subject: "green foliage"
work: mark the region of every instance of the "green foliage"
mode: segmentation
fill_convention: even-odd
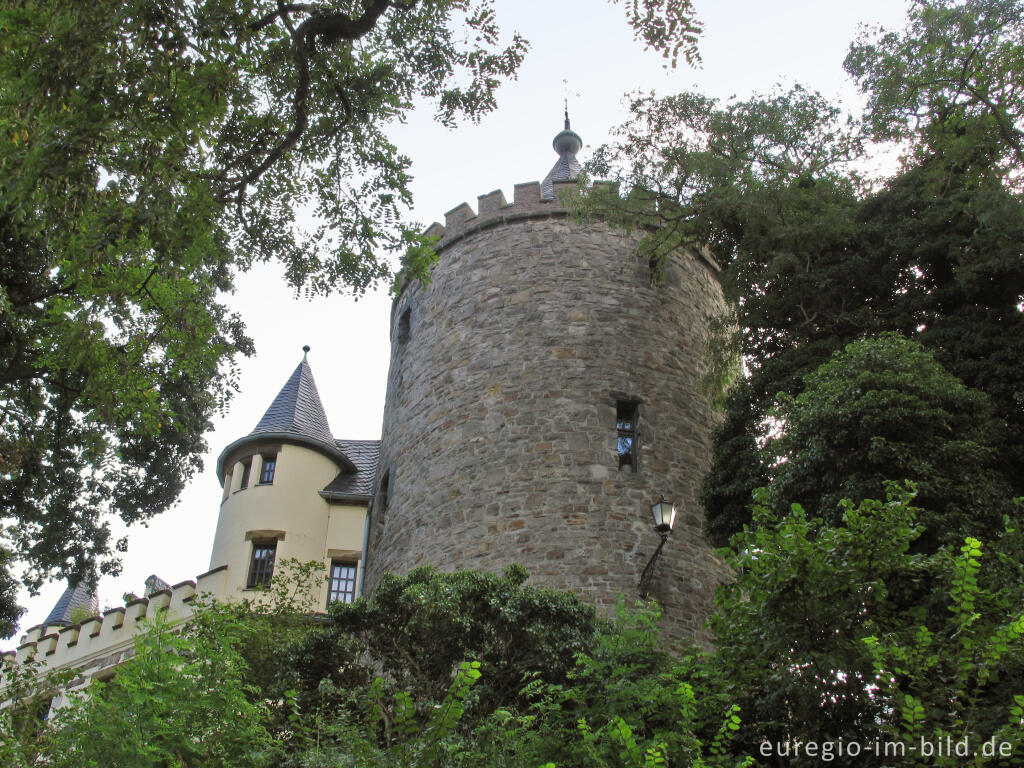
[[[1013,736],[1006,729],[1015,697],[1024,684],[1020,650],[1021,561],[1021,534],[1011,525],[993,538],[992,550],[998,553],[989,577],[990,591],[979,588],[979,542],[971,537],[956,558],[946,549],[928,555],[915,552],[914,542],[920,531],[911,494],[894,487],[887,501],[842,502],[842,525],[831,525],[796,506],[781,516],[768,505],[769,491],[759,491],[753,527],[735,536],[730,559],[737,572],[736,581],[720,590],[712,623],[718,645],[710,661],[720,688],[740,706],[745,720],[737,738],[739,747],[757,755],[758,744],[861,742],[914,739],[966,738],[977,748],[993,736],[1016,745],[1020,742],[1019,716]],[[864,765],[887,765],[883,754],[866,758]]]
[[[731,562],[738,574],[735,582],[720,589],[712,625],[718,646],[713,662],[726,688],[743,711],[747,724],[741,735],[745,747],[753,753],[761,741],[784,742],[788,739],[827,741],[869,739],[885,710],[885,701],[868,694],[875,670],[860,638],[900,620],[902,606],[893,593],[903,594],[929,576],[922,560],[910,553],[910,545],[918,533],[910,493],[895,491],[886,504],[869,499],[856,506],[844,503],[842,527],[829,526],[797,506],[780,517],[767,504],[767,492],[761,491],[755,509],[754,526],[733,538]]]
[[[798,87],[786,92],[723,104],[697,93],[684,93],[664,98],[637,93],[630,102],[630,119],[614,131],[617,142],[597,148],[586,168],[590,177],[612,179],[618,186],[600,185],[580,204],[585,212],[599,214],[618,226],[641,233],[640,256],[656,265],[678,247],[709,246],[716,261],[731,263],[737,239],[744,241],[745,248],[769,258],[799,253],[797,246],[811,244],[824,227],[813,216],[828,200],[828,191],[841,199],[851,197],[849,185],[837,172],[858,153],[858,142],[850,124],[819,95]],[[784,196],[786,210],[781,210],[779,196]]]
[[[828,525],[840,524],[840,499],[860,500],[882,496],[887,481],[913,480],[925,542],[933,549],[940,543],[958,544],[967,533],[988,538],[1001,530],[1009,491],[998,470],[996,446],[1001,440],[1001,425],[994,417],[990,398],[967,387],[943,369],[921,345],[890,333],[851,343],[805,379],[803,391],[795,398],[783,396],[772,416],[779,421],[781,434],[767,444],[765,451],[774,467],[771,494],[776,509],[784,510],[797,501],[819,510]]]
[[[886,256],[900,271],[893,288],[893,308],[899,311],[900,332],[919,339],[945,368],[971,388],[981,390],[992,398],[996,416],[1006,422],[1007,432],[991,436],[998,441],[1002,470],[1017,494],[1024,492],[1021,481],[1024,464],[1024,443],[1013,438],[1024,430],[1024,412],[1021,383],[1024,369],[1024,318],[1019,287],[1024,281],[1024,262],[1018,244],[1024,236],[1024,199],[1006,190],[1006,178],[994,165],[987,146],[975,143],[973,156],[950,157],[943,149],[890,181],[887,188],[865,202],[861,216],[864,252]]]
[[[49,715],[52,701],[71,681],[75,674],[70,670],[47,673],[42,661],[28,660],[17,664],[11,656],[5,656],[0,659],[0,692],[3,696],[5,705],[0,711],[0,764],[13,768],[28,768],[40,764],[51,749],[50,733],[46,722]]]
[[[171,626],[162,618],[137,637],[134,656],[118,668],[113,678],[89,685],[86,696],[76,696],[70,707],[54,717],[47,763],[53,766],[166,766],[171,765],[244,766],[268,765],[263,757],[274,745],[274,739],[265,726],[265,706],[243,680],[246,665],[233,644],[238,625],[233,615],[207,609],[185,628]]]
[[[894,489],[889,501],[843,502],[843,526],[830,526],[797,507],[780,517],[761,493],[755,526],[735,538],[737,580],[721,590],[713,625],[719,646],[711,653],[676,647],[671,656],[659,634],[657,607],[617,608],[614,623],[601,623],[571,595],[524,587],[525,572],[512,567],[502,576],[417,570],[405,579],[390,576],[384,595],[333,610],[328,623],[301,617],[301,601],[278,611],[265,603],[204,607],[185,628],[158,623],[136,641],[137,653],[110,681],[89,686],[90,697],[54,714],[45,726],[23,718],[21,735],[0,742],[18,768],[40,757],[50,764],[322,767],[481,768],[634,768],[676,765],[723,768],[753,765],[762,742],[940,738],[946,734],[979,743],[994,738],[1019,749],[1024,630],[1020,532],[1010,526],[991,544],[992,570],[981,571],[981,544],[969,538],[959,555],[915,553],[911,546],[919,531],[909,492]],[[303,568],[293,568],[281,591],[287,596],[302,579]],[[926,606],[914,600],[920,588],[940,596]],[[22,701],[21,713],[48,695]],[[326,663],[315,668],[310,657],[327,655]]]
[[[425,568],[414,569],[405,577],[386,576],[376,587],[370,599],[330,605],[330,622],[316,629],[287,653],[295,679],[287,684],[297,690],[303,707],[356,706],[345,690],[365,684],[380,675],[388,692],[401,691],[411,695],[419,712],[443,699],[453,672],[465,660],[479,661],[482,678],[473,691],[470,723],[501,705],[515,702],[527,674],[538,672],[549,682],[565,681],[576,654],[591,646],[599,623],[593,608],[569,593],[524,586],[527,574],[520,566],[511,566],[501,575],[467,572],[444,574]]]
[[[762,422],[759,405],[751,394],[751,381],[741,378],[726,397],[724,417],[714,432],[714,461],[702,485],[700,501],[707,518],[706,537],[715,546],[726,546],[731,536],[751,521],[751,489],[767,485],[769,469],[763,461],[759,444],[763,439],[759,426]]]
[[[1018,0],[927,0],[916,0],[911,6],[908,28],[901,32],[866,30],[852,47],[844,66],[869,96],[868,123],[876,138],[908,140],[917,153],[926,154],[939,147],[946,153],[981,142],[998,145],[994,159],[1007,172],[1024,163],[1024,93],[1019,89],[1024,73],[1024,10]],[[1004,181],[1020,190],[1021,176],[1014,172],[1004,174]]]
[[[0,250],[0,496],[13,523],[4,529],[3,547],[28,562],[27,584],[34,587],[54,571],[75,578],[117,570],[105,517],[111,511],[130,524],[165,510],[199,467],[211,414],[234,390],[234,355],[251,353],[253,346],[218,294],[231,292],[234,275],[255,261],[279,260],[295,289],[324,293],[344,286],[359,293],[389,274],[386,253],[404,250],[415,227],[403,221],[410,203],[408,161],[384,136],[385,125],[406,113],[417,96],[435,100],[438,120],[475,119],[495,106],[494,91],[520,64],[527,44],[516,36],[503,46],[489,3],[466,0],[287,3],[259,0],[45,2],[18,0],[0,9]],[[18,611],[8,590],[2,608],[6,636]],[[313,213],[313,225],[300,225],[302,209]]]
[[[668,66],[675,67],[681,52],[689,65],[697,65],[701,60],[697,47],[697,43],[703,25],[697,20],[692,0],[621,0],[626,8],[628,19],[636,37],[644,42],[646,47],[659,51],[667,61]],[[616,5],[620,0],[611,0]]]
[[[332,609],[328,623],[302,617],[302,600],[274,608],[267,600],[203,607],[184,628],[159,622],[137,639],[135,656],[106,683],[95,683],[67,709],[54,713],[37,750],[52,765],[300,766],[433,768],[437,766],[533,768],[551,761],[561,767],[694,765],[720,768],[744,764],[731,755],[730,744],[741,723],[738,711],[705,687],[698,653],[676,661],[662,648],[656,611],[647,608],[630,611],[620,604],[614,623],[597,621],[594,611],[570,594],[526,587],[523,569],[512,566],[501,576],[470,573],[440,574],[421,568],[404,579],[390,577],[374,598]],[[309,570],[296,565],[279,570],[280,593],[288,600]]]
[[[734,757],[728,747],[741,721],[736,707],[723,706],[712,690],[704,690],[700,674],[702,661],[696,652],[679,661],[667,653],[658,634],[658,613],[646,607],[629,610],[619,603],[614,627],[600,634],[591,652],[579,653],[566,683],[551,683],[535,678],[523,689],[526,707],[497,709],[476,731],[465,736],[454,751],[456,765],[465,768],[500,765],[512,768],[534,768],[538,766],[632,768],[663,765],[732,766],[747,764],[746,760]],[[707,742],[697,731],[709,731]]]
[[[735,333],[737,318],[732,313],[722,316],[708,318],[708,335],[704,344],[704,352],[708,362],[707,371],[701,381],[702,390],[715,410],[724,410],[729,390],[743,380],[742,346],[740,336]]]
[[[1005,605],[1006,591],[993,583],[994,590],[983,589],[980,580],[983,545],[977,540],[968,536],[958,556],[952,558],[947,620],[934,629],[921,622],[911,635],[863,638],[875,665],[878,694],[891,702],[895,712],[882,728],[887,738],[920,749],[921,743],[967,743],[972,754],[995,759],[976,760],[973,764],[1010,764],[1024,752],[1024,731],[1021,726],[1022,707],[1020,661],[1024,646],[1024,621],[1019,602],[1011,606]],[[963,765],[962,755],[937,755],[931,765]],[[996,745],[986,756],[985,744]]]
[[[359,695],[364,698],[362,711],[350,716],[343,712],[318,709],[313,718],[301,716],[294,697],[289,697],[294,714],[290,717],[287,748],[279,758],[281,766],[336,766],[430,768],[444,764],[448,743],[461,721],[471,689],[481,675],[479,662],[466,661],[459,666],[444,698],[424,716],[410,694],[400,691],[389,695],[384,679],[378,677]]]

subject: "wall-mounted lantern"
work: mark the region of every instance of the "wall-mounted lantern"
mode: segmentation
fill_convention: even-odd
[[[657,502],[651,506],[651,511],[654,518],[654,530],[660,536],[661,540],[657,548],[642,572],[639,584],[639,593],[641,600],[648,597],[656,565],[664,546],[673,527],[676,513],[674,504],[666,501],[662,495]]]

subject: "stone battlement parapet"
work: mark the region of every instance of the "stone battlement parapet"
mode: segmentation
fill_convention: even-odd
[[[554,181],[554,199],[543,199],[541,192],[541,183],[537,181],[515,184],[512,203],[508,203],[504,194],[500,189],[478,196],[476,212],[469,204],[464,202],[447,212],[444,225],[436,222],[427,229],[426,234],[440,238],[437,246],[439,250],[476,231],[522,219],[539,218],[553,216],[566,216],[569,212],[562,200],[563,195],[576,187],[577,182],[571,181]],[[612,183],[598,182],[613,189],[617,186]]]
[[[45,624],[32,627],[23,635],[17,648],[0,655],[22,663],[32,660],[42,662],[46,670],[70,667],[79,669],[90,678],[102,670],[117,665],[133,653],[133,641],[146,620],[154,620],[161,612],[172,621],[183,621],[192,616],[194,599],[201,594],[222,595],[227,566],[223,566],[198,576],[195,580],[187,580],[144,597],[130,599],[122,606],[112,608],[73,625]]]
[[[466,201],[445,213],[445,223],[434,222],[425,230],[424,235],[438,238],[435,250],[439,252],[467,236],[492,227],[523,220],[562,217],[568,216],[570,211],[563,201],[566,194],[578,186],[575,180],[557,180],[553,182],[554,198],[542,198],[541,182],[536,181],[514,184],[513,203],[508,203],[503,191],[499,189],[478,196],[476,212]],[[618,182],[597,181],[592,183],[592,188],[601,188],[612,194],[618,194]],[[394,311],[398,304],[397,297],[392,307],[391,330],[393,334],[395,319]]]

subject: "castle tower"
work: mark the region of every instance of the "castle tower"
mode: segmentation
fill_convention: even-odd
[[[476,213],[464,202],[428,231],[440,237],[437,261],[429,285],[407,284],[392,306],[392,344],[382,436],[380,478],[373,508],[366,587],[370,590],[387,570],[402,573],[418,565],[495,571],[510,563],[523,563],[537,584],[573,590],[601,606],[612,607],[620,595],[636,599],[640,575],[660,540],[652,530],[650,507],[662,493],[679,510],[675,528],[658,565],[651,594],[665,609],[667,635],[709,641],[702,629],[715,588],[728,572],[704,541],[697,490],[709,464],[713,414],[700,388],[708,320],[726,311],[715,264],[694,253],[678,253],[667,261],[664,285],[653,289],[648,265],[635,257],[636,238],[600,222],[584,225],[572,220],[557,196],[578,175],[579,136],[570,130],[568,121],[553,142],[559,159],[543,183],[517,184],[511,205],[499,190],[479,197]]]
[[[351,600],[359,593],[366,533],[366,507],[372,495],[379,441],[334,439],[305,355],[252,432],[227,446],[218,458],[217,472],[223,488],[221,506],[211,555],[210,570],[227,567],[222,598],[238,598],[268,582],[282,559],[322,563],[328,576],[312,610],[324,610],[329,599]]]

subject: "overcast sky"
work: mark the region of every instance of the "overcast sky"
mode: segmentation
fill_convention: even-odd
[[[700,44],[703,65],[666,70],[660,57],[633,41],[623,8],[596,0],[496,0],[497,17],[506,33],[516,29],[532,43],[517,80],[505,84],[498,93],[498,110],[476,124],[448,130],[433,122],[431,105],[424,105],[392,131],[395,143],[413,162],[414,219],[428,225],[465,200],[475,208],[477,196],[500,188],[511,201],[513,184],[542,179],[557,158],[550,141],[562,126],[563,98],[568,97],[572,126],[585,142],[580,158],[608,139],[608,131],[624,120],[623,95],[639,90],[666,94],[692,89],[726,100],[801,82],[855,111],[861,101],[842,69],[843,59],[861,24],[902,27],[907,3],[902,0],[823,1],[819,0],[697,0],[698,15],[705,28]],[[117,606],[124,591],[142,592],[144,579],[153,572],[173,584],[207,571],[221,495],[214,468],[222,447],[251,431],[302,357],[301,346],[311,345],[309,359],[333,432],[339,438],[379,439],[389,355],[388,327],[390,304],[386,286],[357,300],[343,294],[311,301],[294,297],[274,266],[261,266],[240,277],[228,303],[241,314],[256,345],[256,356],[240,361],[240,391],[226,416],[215,420],[204,471],[187,487],[177,506],[144,527],[131,528],[122,577],[101,580],[100,607]],[[23,630],[43,620],[63,590],[63,584],[49,584],[39,596],[28,600]]]

